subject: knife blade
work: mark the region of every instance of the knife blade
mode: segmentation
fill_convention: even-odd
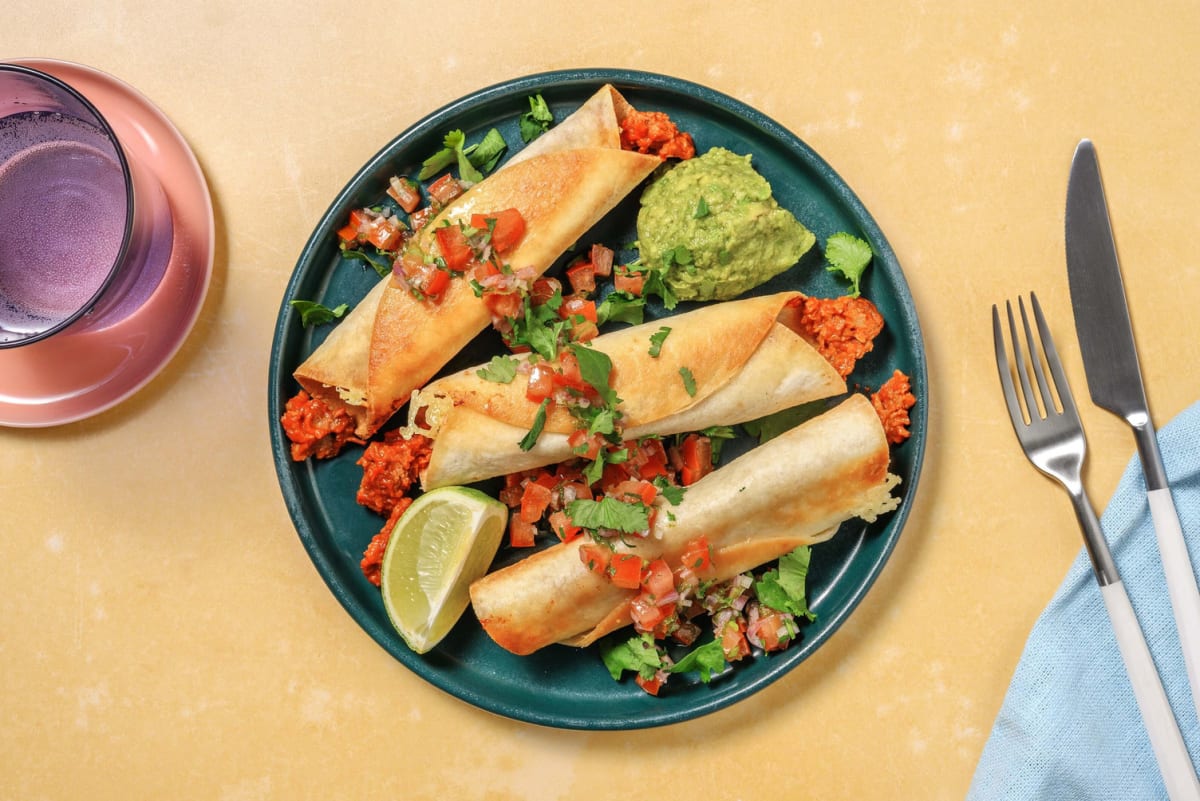
[[[1085,138],[1076,147],[1068,183],[1065,224],[1067,273],[1074,316],[1089,392],[1094,403],[1125,420],[1132,427],[1147,488],[1147,497],[1194,703],[1200,714],[1200,592],[1170,490],[1146,396],[1118,256],[1095,147]]]

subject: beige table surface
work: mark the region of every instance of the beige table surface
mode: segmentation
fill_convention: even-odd
[[[546,799],[628,797],[875,799],[961,799],[1032,624],[1081,546],[1066,498],[1024,462],[1003,412],[991,355],[990,304],[1035,289],[1052,319],[1071,378],[1086,397],[1064,271],[1063,212],[1068,165],[1078,138],[1092,137],[1100,150],[1153,408],[1161,425],[1200,396],[1195,310],[1200,281],[1197,253],[1200,6],[1194,3],[931,3],[613,3],[483,3],[133,3],[7,2],[0,17],[0,59],[39,56],[86,63],[131,83],[155,101],[186,135],[210,183],[216,214],[215,279],[194,333],[166,370],[127,403],[85,421],[50,429],[0,429],[0,799]],[[336,192],[381,145],[436,106],[500,80],[554,68],[617,66],[669,73],[739,97],[794,130],[833,165],[876,217],[903,264],[925,329],[930,381],[928,458],[909,522],[888,566],[854,616],[812,659],[752,699],[693,722],[630,733],[569,732],[516,723],[476,709],[424,683],[371,641],[334,599],[300,546],[279,491],[270,457],[266,395],[269,347],[280,298],[304,241]],[[1115,418],[1084,404],[1092,451],[1087,483],[1102,508],[1134,448]]]

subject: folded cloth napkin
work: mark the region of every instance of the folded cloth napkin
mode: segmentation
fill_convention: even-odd
[[[1120,799],[1130,801],[1166,799],[1166,793],[1091,567],[1082,548],[1060,588],[1033,628],[967,794],[968,801]],[[1135,455],[1124,472],[1101,521],[1193,760],[1200,758],[1200,730],[1173,619],[1139,463]],[[1161,429],[1158,439],[1194,568],[1200,556],[1200,405],[1198,401]]]

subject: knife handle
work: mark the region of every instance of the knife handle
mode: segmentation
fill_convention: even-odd
[[[1161,773],[1170,801],[1197,801],[1200,797],[1200,783],[1139,624],[1122,581],[1117,580],[1100,588],[1145,727]]]
[[[1169,488],[1148,490],[1147,497],[1159,549],[1171,606],[1175,619],[1194,704],[1200,715],[1200,594],[1178,515]]]

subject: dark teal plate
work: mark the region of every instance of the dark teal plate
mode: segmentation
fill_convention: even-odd
[[[571,729],[629,729],[669,724],[707,714],[747,697],[784,676],[820,647],[853,611],[884,566],[900,534],[916,491],[926,436],[926,364],[916,311],[900,266],[885,237],[860,201],[829,165],[792,133],[745,104],[702,86],[654,74],[608,70],[579,70],[539,74],[490,87],[438,110],[396,138],[365,165],[336,198],[303,249],[280,308],[271,355],[269,383],[269,425],[275,463],[283,495],[302,542],[327,585],[355,620],[400,662],[432,684],[473,705],[518,720]],[[384,521],[356,503],[358,447],[328,461],[293,463],[278,421],[288,398],[299,390],[290,374],[331,330],[326,326],[306,330],[288,304],[291,299],[319,300],[329,306],[358,301],[378,279],[369,266],[339,258],[335,234],[353,208],[384,202],[389,176],[414,173],[422,160],[440,148],[444,133],[460,127],[472,143],[492,127],[500,128],[513,152],[521,146],[517,123],[531,96],[541,92],[560,121],[605,82],[613,83],[637,109],[663,111],[695,137],[698,153],[716,145],[753,155],[753,164],[771,183],[777,198],[824,242],[833,232],[848,231],[869,240],[876,255],[862,289],[878,306],[887,323],[873,351],[860,363],[850,383],[874,389],[899,368],[910,376],[918,402],[912,414],[912,438],[893,450],[892,470],[902,477],[900,509],[872,525],[851,521],[830,541],[814,548],[809,580],[811,606],[819,617],[787,651],[745,660],[705,685],[691,675],[676,674],[658,698],[646,695],[630,680],[612,681],[594,647],[582,650],[553,646],[525,658],[500,649],[486,636],[469,610],[450,635],[426,656],[410,652],[388,622],[379,591],[359,573],[360,554]],[[820,297],[844,294],[845,284],[826,270],[816,248],[800,264],[755,292],[795,289]],[[578,244],[584,247],[598,241],[620,248],[633,241],[637,191]],[[483,361],[500,346],[494,335],[485,332],[447,370]]]

